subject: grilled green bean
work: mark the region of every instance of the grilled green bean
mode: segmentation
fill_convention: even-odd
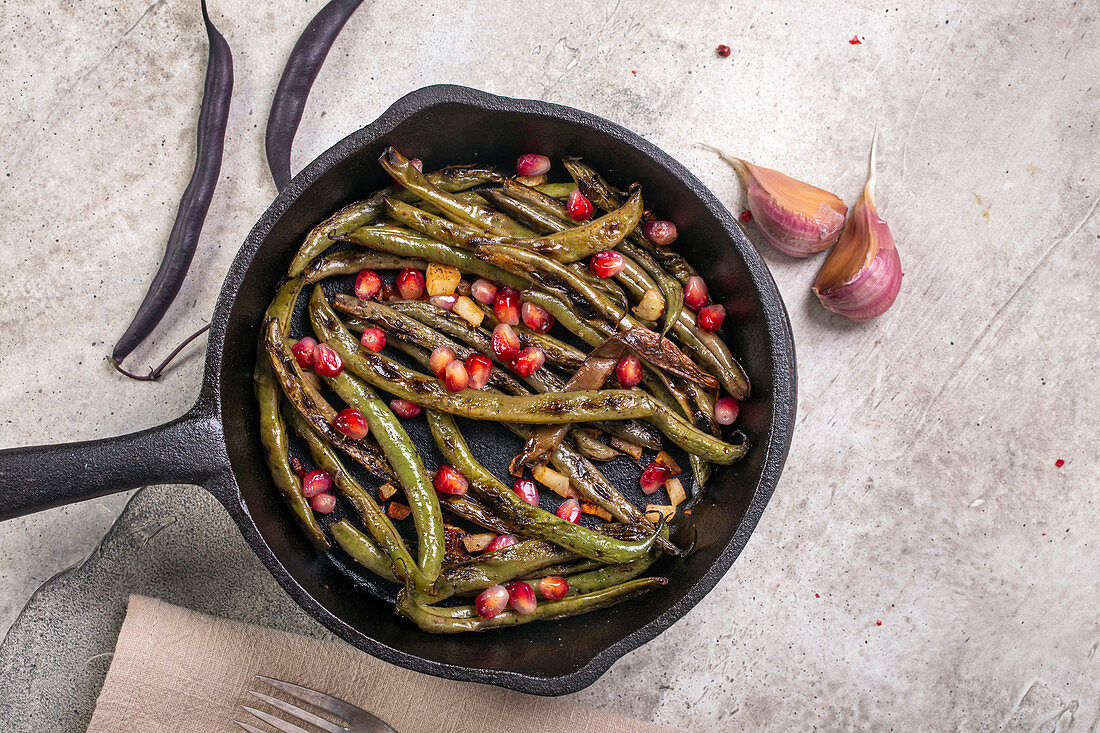
[[[667,306],[662,316],[662,335],[666,335],[674,323],[678,321],[683,308],[684,291],[682,285],[666,271],[646,252],[629,239],[624,239],[615,247],[619,252],[639,266],[652,278],[664,297]]]
[[[646,556],[630,563],[609,565],[604,567],[577,574],[566,576],[568,587],[567,596],[582,595],[598,591],[632,580],[647,570],[656,560],[660,553],[652,552]]]
[[[526,615],[511,611],[505,611],[490,619],[481,618],[472,606],[447,608],[417,605],[406,591],[398,593],[397,602],[398,613],[410,619],[423,631],[431,633],[458,633],[468,631],[479,631],[522,624],[537,620],[556,620],[608,607],[637,597],[653,589],[667,584],[667,578],[643,578],[584,595],[574,596],[555,601],[545,601],[539,604],[533,613]]]
[[[453,222],[447,219],[436,216],[412,205],[397,200],[386,198],[385,203],[387,213],[394,219],[431,238],[440,242],[465,249],[472,249],[474,240],[485,236],[484,231]]]
[[[500,189],[488,189],[483,191],[482,195],[498,208],[532,230],[540,234],[548,234],[564,230],[568,226],[528,203],[511,197]]]
[[[430,602],[435,603],[455,595],[467,595],[558,563],[574,560],[579,556],[547,540],[534,539],[524,541],[496,551],[484,554],[472,561],[449,568],[441,574],[436,584],[435,593]],[[418,602],[425,603],[424,599],[417,598]]]
[[[314,515],[302,491],[301,481],[290,465],[289,458],[289,442],[286,432],[286,425],[279,411],[280,389],[266,352],[262,335],[258,345],[256,365],[254,372],[254,391],[259,407],[260,436],[267,464],[275,486],[289,506],[296,520],[312,545],[317,549],[326,550],[330,544]],[[299,279],[289,279],[281,285],[265,316],[286,324],[303,285]]]
[[[563,200],[567,199],[571,192],[577,188],[576,183],[571,181],[563,183],[548,183],[539,185],[534,187],[538,191],[552,197]]]
[[[518,529],[507,524],[493,514],[476,498],[467,494],[463,495],[440,494],[439,499],[441,507],[474,524],[499,534],[523,534]]]
[[[368,423],[372,434],[378,442],[405,493],[412,514],[418,537],[418,566],[428,580],[433,580],[438,576],[445,549],[443,522],[437,495],[415,446],[391,410],[366,383],[345,371],[335,378],[325,378],[327,382],[344,402],[362,412]]]
[[[540,333],[533,331],[522,324],[513,327],[523,346],[536,346],[543,349],[547,363],[568,370],[574,370],[584,361],[586,354],[582,351],[563,341],[547,333]],[[541,302],[556,302],[552,306],[559,312],[568,311],[568,307],[554,296],[543,292]],[[491,326],[496,326],[499,322],[489,307],[482,307]],[[421,306],[421,303],[409,302],[401,307],[408,307],[408,312],[412,313],[413,306]],[[521,293],[526,301],[526,293]],[[431,308],[430,305],[423,308]]]
[[[521,580],[537,580],[544,577],[555,576],[567,576],[573,574],[577,574],[601,568],[606,567],[606,563],[586,558],[581,558],[574,561],[548,566],[536,572],[525,575],[519,578]]]
[[[332,524],[329,528],[334,538],[342,549],[360,564],[383,579],[396,583],[402,582],[394,575],[390,559],[378,547],[373,541],[346,520],[342,520]]]
[[[383,270],[410,268],[424,270],[428,264],[426,260],[400,257],[383,253],[353,249],[348,249],[314,259],[302,272],[302,279],[305,283],[312,284],[333,276],[357,274],[360,270],[369,269]]]

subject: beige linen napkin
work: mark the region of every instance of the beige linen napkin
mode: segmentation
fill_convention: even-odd
[[[275,713],[247,693],[249,688],[281,696],[252,679],[256,673],[310,686],[357,705],[388,722],[400,733],[506,730],[512,733],[563,731],[582,733],[645,733],[669,730],[658,726],[578,707],[554,699],[527,695],[489,686],[440,679],[387,664],[351,647],[201,614],[136,594],[130,600],[111,665],[89,726],[89,733],[116,733],[170,730],[174,733],[240,733],[234,719],[264,726],[239,708],[243,703]]]

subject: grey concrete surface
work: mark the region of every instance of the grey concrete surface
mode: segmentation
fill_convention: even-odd
[[[876,120],[881,134],[878,200],[900,248],[906,275],[897,306],[877,322],[854,327],[822,312],[808,289],[820,260],[794,261],[760,245],[790,309],[798,349],[800,396],[798,427],[783,481],[745,553],[715,591],[671,631],[617,664],[610,679],[576,696],[579,702],[706,731],[769,727],[1096,730],[1100,725],[1100,557],[1096,537],[1100,474],[1095,448],[1100,398],[1091,376],[1100,355],[1095,275],[1100,269],[1100,152],[1094,127],[1100,116],[1098,2],[894,5],[864,2],[720,3],[408,3],[366,2],[351,20],[318,80],[294,150],[296,168],[415,88],[443,81],[578,106],[630,127],[683,161],[735,212],[744,202],[732,171],[693,143],[708,142],[831,189],[853,203],[863,183],[866,149]],[[0,176],[5,224],[0,235],[0,446],[108,436],[161,422],[182,412],[198,392],[202,349],[197,349],[158,385],[130,383],[113,375],[102,358],[133,312],[155,268],[190,166],[206,51],[195,1],[86,0],[62,3],[0,3],[0,38],[6,72],[0,78]],[[319,2],[212,0],[211,13],[234,49],[237,79],[223,174],[191,276],[156,337],[134,355],[137,364],[153,361],[208,317],[228,262],[274,192],[264,166],[262,130],[283,60]],[[90,552],[124,502],[117,496],[0,524],[0,622],[6,628],[38,583]],[[712,53],[719,42],[735,49],[727,60]]]

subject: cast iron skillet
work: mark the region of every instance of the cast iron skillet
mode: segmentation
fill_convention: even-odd
[[[229,270],[213,316],[200,399],[186,415],[167,424],[128,435],[79,443],[0,451],[0,519],[155,483],[193,483],[205,487],[226,507],[249,544],[282,587],[313,617],[354,645],[385,661],[437,676],[493,684],[533,694],[558,695],[580,690],[595,681],[616,659],[654,637],[688,612],[724,575],[746,543],[774,489],[787,453],[794,422],[796,385],[793,342],[784,306],[766,267],[721,203],[685,168],[639,136],[594,115],[540,101],[508,99],[457,86],[431,86],[402,97],[375,122],[342,140],[304,169],[276,199],[254,227]],[[376,158],[390,144],[423,158],[429,167],[464,161],[509,164],[520,151],[545,153],[555,160],[568,153],[590,160],[617,183],[642,182],[648,206],[675,221],[681,233],[678,246],[705,276],[716,301],[725,304],[731,351],[740,358],[753,383],[753,397],[742,406],[740,421],[754,446],[746,458],[732,467],[716,470],[705,499],[692,513],[699,541],[690,557],[660,561],[675,564],[668,585],[621,607],[551,623],[531,624],[500,632],[439,637],[425,634],[393,614],[392,602],[369,592],[331,556],[316,553],[304,540],[271,484],[261,452],[251,380],[262,313],[306,231],[333,211],[389,183]]]

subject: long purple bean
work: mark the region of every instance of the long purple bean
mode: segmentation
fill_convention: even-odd
[[[173,228],[168,239],[164,257],[144,299],[131,323],[113,348],[110,360],[119,372],[132,376],[120,367],[121,362],[147,337],[161,320],[180,289],[192,261],[211,200],[219,177],[233,85],[233,63],[230,48],[209,18],[205,0],[201,1],[202,14],[209,41],[208,61],[199,120],[195,166],[190,181],[181,198]],[[144,379],[155,379],[163,365]]]
[[[291,181],[290,160],[292,145],[312,86],[333,44],[346,22],[363,0],[331,0],[311,20],[296,43],[288,59],[272,102],[266,133],[266,152],[269,166],[277,189],[281,191]]]

